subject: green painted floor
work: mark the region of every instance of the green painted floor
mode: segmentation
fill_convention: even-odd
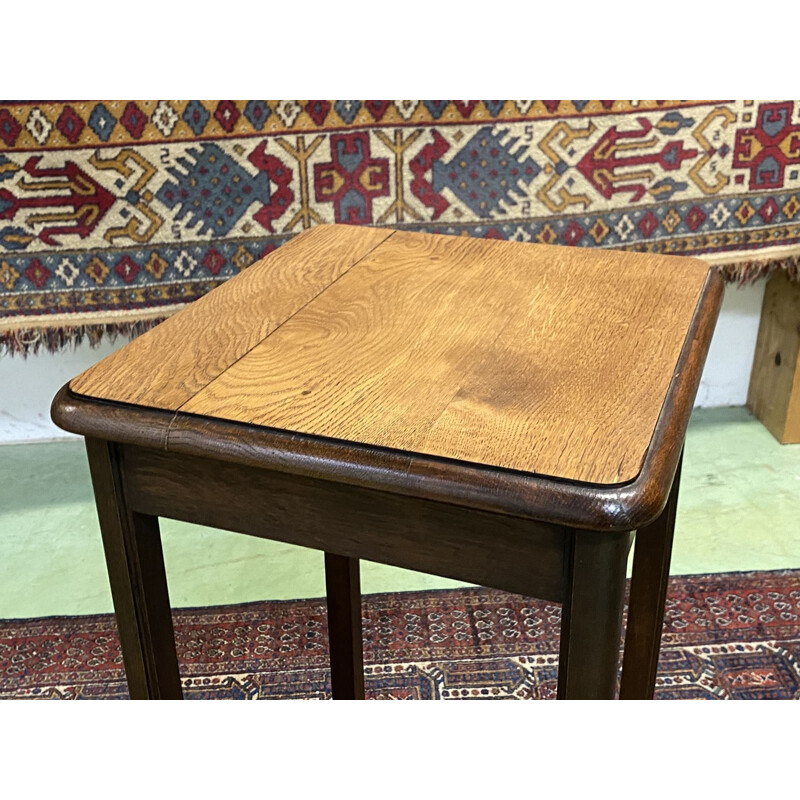
[[[673,574],[800,567],[800,446],[782,446],[743,408],[695,410],[688,433],[672,563]],[[109,612],[112,608],[84,450],[81,441],[0,446],[0,618]],[[198,606],[270,599],[317,597],[324,594],[322,555],[317,552],[164,519],[162,527],[172,606]],[[365,562],[362,567],[362,588],[365,593],[459,586],[457,582]]]

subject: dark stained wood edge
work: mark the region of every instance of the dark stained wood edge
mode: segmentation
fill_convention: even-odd
[[[158,520],[155,516],[141,514],[132,509],[128,500],[120,445],[89,437],[86,442],[97,510],[129,692],[132,699],[182,699],[182,692]]]
[[[364,675],[362,617],[360,582],[360,560],[326,552],[324,557],[331,675],[331,692],[333,700],[365,700],[365,680]]]
[[[681,456],[666,507],[652,524],[636,532],[636,541],[634,555],[620,692],[620,699],[653,699],[659,658],[679,490],[682,456]]]
[[[656,519],[666,504],[722,299],[723,280],[719,272],[710,268],[639,475],[628,483],[603,485],[590,484],[435,457],[316,437],[199,416],[120,404],[78,396],[65,385],[56,396],[51,407],[52,420],[65,430],[90,436],[305,476],[578,528],[601,530],[627,531],[643,527]]]
[[[633,534],[618,532],[599,537],[590,532],[574,530],[566,534],[568,539],[565,563],[565,589],[560,636],[557,699],[614,699],[616,693],[627,558]]]
[[[147,516],[171,518],[323,551],[333,555],[366,560],[558,602],[563,598],[564,527],[397,494],[196,456],[167,452],[121,444],[127,502],[134,511]]]

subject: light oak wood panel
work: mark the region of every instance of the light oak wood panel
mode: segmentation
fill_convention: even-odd
[[[118,351],[112,354],[70,382],[71,391],[91,397],[170,410],[177,408],[336,280],[376,246],[392,235],[392,230],[323,225],[310,229]]]
[[[294,323],[276,331],[269,344],[247,368],[210,388],[181,409],[202,414],[211,395],[226,404],[234,384],[241,393],[242,410],[249,408],[257,412],[256,422],[269,413],[270,425],[308,432],[321,429],[347,433],[346,439],[373,443],[376,439],[414,444],[430,425],[431,413],[444,410],[467,366],[463,363],[491,333],[500,315],[511,312],[499,302],[485,303],[480,288],[507,279],[503,259],[470,260],[466,257],[474,247],[474,240],[396,233],[403,245],[362,261],[360,277],[332,287]],[[448,327],[427,328],[432,317],[450,320]],[[425,402],[419,403],[420,386],[426,386]],[[269,408],[258,406],[270,394]]]
[[[403,233],[397,233],[181,407],[181,411],[303,433],[599,484],[622,483],[638,475],[708,273],[707,265],[692,259]]]

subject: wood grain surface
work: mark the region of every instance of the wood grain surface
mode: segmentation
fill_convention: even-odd
[[[461,508],[455,505],[377,491],[326,480],[318,480],[199,457],[123,446],[127,499],[138,514],[176,519],[324,551],[344,557],[369,561],[560,602],[564,591],[564,528],[531,520]]]
[[[138,689],[148,696],[173,696],[160,688],[178,680],[171,650],[161,641],[170,620],[156,518],[166,516],[326,551],[340,696],[360,696],[356,559],[362,558],[565,603],[559,681],[559,697],[605,697],[614,693],[629,533],[656,520],[666,500],[721,299],[721,277],[692,259],[435,236],[337,226],[312,230],[72,382],[53,400],[52,417],[63,428],[101,439],[92,466],[109,513],[105,529],[109,566],[128,565],[116,577],[115,606],[129,622],[123,643],[136,680],[157,672],[157,686]],[[108,485],[110,452],[122,489]],[[636,663],[656,652],[647,636]],[[149,572],[137,562],[139,551],[149,556]],[[118,526],[123,511],[134,524]]]
[[[800,443],[800,284],[790,280],[784,270],[776,270],[769,279],[764,295],[758,335],[749,387],[747,405],[753,413],[781,443]]]
[[[597,531],[629,531],[648,526],[658,518],[667,501],[723,295],[723,281],[719,271],[710,271],[681,353],[641,471],[635,480],[624,484],[600,485],[563,481],[471,463],[310,436],[220,419],[107,401],[78,395],[66,384],[54,398],[51,409],[52,420],[63,429],[84,436],[236,464],[420,498],[495,513]]]
[[[255,264],[72,380],[69,387],[76,393],[96,398],[165,409],[173,411],[336,280],[368,252],[392,234],[389,230],[324,225],[315,227],[296,237],[266,258]]]
[[[181,406],[181,412],[590,483],[617,484],[638,476],[708,274],[708,267],[698,260],[611,251],[599,251],[397,232]]]

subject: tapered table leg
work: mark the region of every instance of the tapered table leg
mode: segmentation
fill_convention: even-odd
[[[562,611],[561,635],[557,698],[562,699],[614,699],[616,691],[627,556],[629,551],[632,533],[607,533],[576,530],[569,533],[567,589]]]
[[[157,518],[136,513],[129,509],[125,500],[123,468],[118,445],[102,440],[87,438],[86,443],[97,508],[129,691],[131,699],[182,699],[182,694],[158,522]]]
[[[332,695],[334,700],[364,699],[365,694],[364,681],[359,560],[325,552],[325,564],[331,672]]]
[[[682,461],[681,456],[666,506],[655,522],[637,532],[635,541],[634,556],[620,696],[621,699],[653,699],[665,608]]]

